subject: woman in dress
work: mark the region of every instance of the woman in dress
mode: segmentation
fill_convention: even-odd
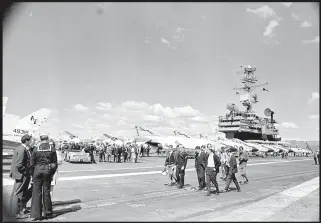
[[[59,150],[56,150],[57,158],[58,167],[55,173],[51,182],[51,186],[50,191],[51,197],[53,197],[53,193],[54,187],[57,183],[58,179],[58,171],[59,167],[63,162],[63,155],[59,147]],[[55,144],[53,140],[51,138],[49,143],[54,146],[55,146]]]

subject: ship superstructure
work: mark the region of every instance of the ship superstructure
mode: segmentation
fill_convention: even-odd
[[[243,75],[241,79],[242,87],[238,88],[234,88],[237,95],[240,95],[240,101],[244,109],[240,111],[235,104],[228,104],[227,108],[230,112],[224,116],[220,116],[219,119],[218,130],[226,134],[226,138],[230,139],[235,138],[242,140],[259,140],[280,141],[279,130],[275,127],[276,122],[273,118],[274,113],[270,108],[265,109],[264,113],[266,117],[259,117],[253,109],[253,105],[259,102],[258,95],[254,92],[259,86],[264,91],[268,92],[267,88],[262,88],[269,83],[260,84],[256,84],[258,80],[255,74],[256,68],[250,66],[244,67],[240,66],[244,68]]]

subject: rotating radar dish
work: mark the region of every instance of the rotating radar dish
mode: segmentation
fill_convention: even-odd
[[[264,111],[264,115],[268,117],[270,117],[272,113],[272,110],[270,108],[266,108]]]
[[[234,112],[238,112],[239,110],[235,104],[233,103],[229,103],[229,105],[228,103],[226,107],[229,111]]]

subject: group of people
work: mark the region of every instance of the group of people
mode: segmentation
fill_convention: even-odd
[[[110,143],[97,142],[96,151],[96,155],[100,156],[99,157],[99,162],[106,162],[106,158],[107,158],[107,162],[111,162],[112,156],[113,158],[113,162],[121,163],[122,162],[130,162],[137,163],[137,159],[140,154],[140,149],[138,145],[136,144],[127,143],[127,144],[122,146],[118,145],[108,144]]]
[[[63,141],[60,146],[61,150],[65,153],[65,160],[67,157],[67,151],[79,151],[84,150],[84,152],[89,153],[91,158],[91,163],[96,163],[94,155],[98,156],[98,162],[113,162],[121,163],[122,162],[130,162],[137,163],[138,156],[142,157],[146,155],[149,158],[151,147],[147,145],[140,146],[135,143],[128,143],[124,145],[120,145],[109,143],[100,142],[100,141],[95,142],[93,141],[89,143],[81,143],[83,142],[77,143],[73,142],[67,143],[69,142]]]
[[[227,192],[232,181],[234,182],[238,192],[242,191],[235,175],[238,171],[237,161],[232,147],[223,147],[219,150],[216,150],[210,143],[206,146],[204,145],[200,147],[198,145],[195,149],[195,165],[199,186],[199,190],[207,190],[207,196],[211,195],[210,185],[213,183],[216,189],[216,194],[218,195],[222,192]],[[184,184],[185,170],[189,156],[187,154],[184,148],[177,146],[179,147],[173,148],[172,146],[165,160],[165,167],[163,173],[168,174],[169,178],[169,186],[177,185],[179,189],[183,188]],[[246,170],[248,158],[248,154],[241,146],[239,149],[239,166],[241,178],[240,184],[248,183],[248,179],[246,175]],[[226,183],[224,191],[219,190],[217,180],[217,176],[220,172],[221,167],[221,179],[226,181]]]
[[[21,137],[21,145],[14,150],[10,172],[10,177],[14,179],[14,186],[10,198],[10,215],[18,219],[27,218],[29,210],[25,207],[31,198],[31,204],[30,217],[36,220],[49,219],[53,217],[51,197],[53,194],[54,185],[56,184],[58,165],[62,163],[62,157],[60,152],[56,150],[54,141],[49,139],[48,135],[40,135],[40,142],[36,144],[36,140],[28,134]]]

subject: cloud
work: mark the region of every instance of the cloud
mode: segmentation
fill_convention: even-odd
[[[281,4],[288,8],[292,5],[292,2],[284,2],[282,3]]]
[[[169,41],[163,37],[162,36],[161,41],[162,43],[168,45],[170,45]]]
[[[300,16],[298,14],[292,13],[291,14],[292,18],[295,20],[300,20]]]
[[[307,21],[305,21],[301,23],[300,27],[303,28],[307,28],[312,27],[312,23]]]
[[[173,135],[173,130],[177,130],[194,133],[194,135],[205,134],[212,134],[218,121],[216,115],[209,115],[201,113],[200,111],[190,105],[180,106],[165,106],[159,103],[151,104],[141,101],[126,101],[118,105],[104,106],[110,108],[103,113],[98,112],[96,113],[92,112],[76,113],[76,110],[72,110],[66,114],[71,116],[70,120],[73,123],[64,122],[64,127],[67,131],[71,126],[73,129],[69,130],[80,136],[86,137],[90,137],[94,134],[100,134],[103,132],[117,136],[132,137],[136,135],[136,132],[133,126],[140,126],[149,129],[154,132],[164,135]],[[102,106],[105,104],[97,104],[93,107]]]
[[[96,107],[96,109],[104,111],[106,110],[110,110],[112,107],[113,106],[109,103],[99,102]]]
[[[113,116],[110,114],[104,114],[103,117],[105,120],[113,120]]]
[[[315,114],[317,115],[310,115],[309,118],[315,120],[319,119],[319,114]]]
[[[154,115],[147,115],[145,116],[144,117],[144,121],[158,122],[161,121],[161,117]]]
[[[272,37],[276,35],[274,32],[274,30],[278,25],[279,27],[279,22],[276,20],[271,20],[268,25],[265,29],[265,33],[264,31],[263,36],[267,36]]]
[[[302,43],[305,44],[315,43],[319,43],[319,36],[316,36],[314,39],[310,40],[303,40]]]
[[[72,123],[72,127],[83,129],[85,128],[83,125],[73,124]]]
[[[121,107],[122,105],[122,107],[127,109],[130,110],[138,110],[147,108],[150,106],[147,103],[143,102],[127,101],[123,103],[122,103]]]
[[[298,127],[295,123],[291,122],[284,122],[279,125],[279,126],[284,128],[291,129],[291,128],[294,129],[298,128]]]
[[[173,45],[170,44],[169,40],[163,37],[159,39],[161,40],[160,41],[164,44],[173,49],[177,49],[177,46]]]
[[[81,104],[77,104],[73,106],[74,109],[78,111],[85,111],[89,110],[89,108]]]
[[[102,128],[102,129],[106,128],[110,128],[110,125],[98,123],[99,124],[96,124],[97,129],[98,128]]]
[[[190,119],[195,122],[205,122],[205,123],[209,121],[204,117],[197,116]]]
[[[318,100],[319,100],[319,92],[313,92],[311,97],[308,101],[308,104],[310,104],[315,101]]]
[[[270,19],[282,20],[281,19],[281,18],[277,16],[276,12],[271,8],[267,5],[263,5],[262,7],[255,9],[251,9],[247,8],[246,11],[252,13],[256,14],[259,17],[265,20]]]

